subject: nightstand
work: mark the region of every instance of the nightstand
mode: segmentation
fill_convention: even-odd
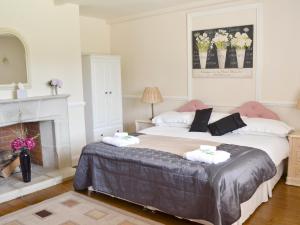
[[[288,173],[287,177],[286,184],[300,186],[300,131],[294,131],[296,132],[292,132],[289,136],[290,151],[288,163]]]
[[[139,132],[140,130],[148,128],[154,126],[154,125],[151,120],[136,120],[135,122],[136,132]]]

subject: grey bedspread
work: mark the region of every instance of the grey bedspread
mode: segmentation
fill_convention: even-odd
[[[146,206],[151,206],[170,214],[180,217],[191,219],[201,219],[209,221],[216,225],[228,225],[233,223],[238,220],[241,214],[240,204],[250,199],[260,184],[272,178],[276,173],[276,167],[271,159],[264,151],[248,147],[234,145],[222,144],[217,148],[227,151],[231,153],[231,157],[228,161],[216,165],[189,161],[177,155],[161,151],[146,149],[126,147],[122,148],[111,146],[100,142],[87,145],[83,150],[76,173],[74,181],[74,186],[75,190],[82,190],[91,186],[96,190]]]

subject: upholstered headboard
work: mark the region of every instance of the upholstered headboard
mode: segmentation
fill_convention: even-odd
[[[205,105],[204,103],[198,100],[192,100],[188,102],[182,106],[178,109],[176,110],[179,112],[195,112],[196,110],[200,110],[208,108],[210,106]]]
[[[242,115],[241,116],[261,118],[269,119],[280,120],[279,116],[275,113],[264,106],[260,103],[255,101],[251,101],[245,103],[239,107],[233,110],[232,113],[237,112],[238,112]]]

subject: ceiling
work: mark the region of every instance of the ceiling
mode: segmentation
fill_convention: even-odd
[[[85,16],[89,16],[101,18],[110,20],[122,17],[134,15],[136,14],[148,12],[181,5],[186,4],[198,2],[204,0],[55,0],[56,4],[70,3],[74,3],[80,5],[80,14]]]

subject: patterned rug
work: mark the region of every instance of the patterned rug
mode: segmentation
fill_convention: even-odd
[[[163,225],[161,224],[114,207],[109,205],[82,195],[71,191],[47,200],[35,205],[30,206],[7,215],[0,218],[0,224],[3,225]]]

